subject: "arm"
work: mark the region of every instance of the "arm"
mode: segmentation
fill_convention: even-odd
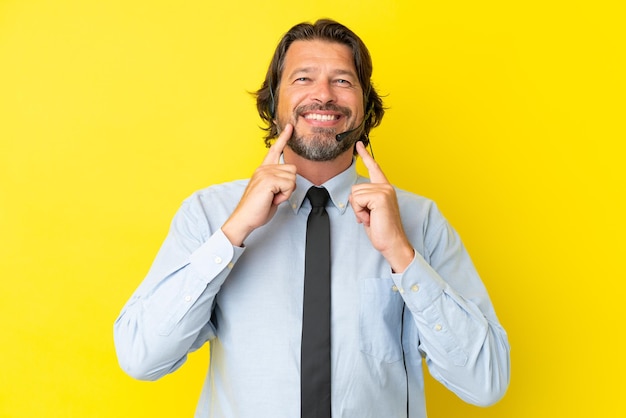
[[[219,229],[204,242],[201,231],[206,228],[193,215],[194,210],[190,201],[186,201],[174,218],[171,229],[158,254],[147,276],[124,307],[114,325],[114,338],[119,364],[128,374],[138,379],[155,380],[179,368],[186,361],[187,353],[196,349],[215,336],[215,330],[209,320],[215,297],[230,271],[230,267],[242,253],[244,249],[234,248]]]
[[[432,231],[428,231],[423,256],[417,252],[414,260],[403,273],[392,275],[397,287],[404,290],[402,296],[410,314],[404,326],[417,328],[419,340],[410,342],[414,347],[407,351],[424,355],[431,375],[467,402],[483,406],[493,404],[503,396],[509,384],[510,370],[509,344],[506,333],[499,323],[486,290],[457,234],[443,219],[437,210],[433,208],[430,218]]]
[[[429,226],[425,239],[426,248],[423,255],[414,250],[403,228],[395,190],[389,183],[380,168],[361,143],[357,143],[357,150],[369,172],[371,183],[359,184],[353,187],[350,201],[359,222],[363,224],[373,245],[387,260],[393,272],[392,276],[409,310],[412,321],[405,321],[405,327],[417,327],[419,337],[412,343],[417,346],[405,351],[424,354],[431,374],[465,401],[475,404],[484,405],[493,403],[502,397],[509,384],[509,347],[506,334],[498,322],[487,293],[472,263],[456,233],[435,209],[430,212]]]
[[[215,298],[230,272],[232,267],[243,252],[243,242],[252,231],[268,222],[274,215],[279,204],[287,200],[295,188],[296,180],[296,166],[278,163],[280,155],[293,130],[288,124],[250,180],[236,208],[219,230],[211,232],[204,208],[195,200],[187,200],[175,217],[168,235],[147,276],[123,309],[114,326],[114,338],[118,359],[122,368],[130,375],[138,379],[155,380],[179,368],[186,361],[187,353],[200,347],[208,340],[216,337],[216,330],[210,320],[215,302]]]

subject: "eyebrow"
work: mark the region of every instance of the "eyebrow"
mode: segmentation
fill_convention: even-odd
[[[301,67],[293,70],[289,75],[291,77],[297,74],[301,73],[308,74],[313,73],[316,71],[314,67]],[[355,78],[355,79],[359,79],[358,78],[355,72],[351,70],[343,69],[336,69],[332,71],[333,76],[334,75],[348,75]]]

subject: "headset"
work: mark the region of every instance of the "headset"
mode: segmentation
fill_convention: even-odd
[[[276,102],[275,100],[273,84],[271,76],[272,75],[268,76],[268,84],[271,102],[269,103],[269,107],[268,112],[273,120],[275,117],[275,106]]]

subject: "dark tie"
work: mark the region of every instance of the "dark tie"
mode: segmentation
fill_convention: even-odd
[[[311,187],[307,193],[307,197],[311,203],[312,209],[307,222],[304,289],[302,344],[301,355],[301,418],[331,418],[330,365],[330,227],[329,218],[325,208],[329,196],[326,188]]]

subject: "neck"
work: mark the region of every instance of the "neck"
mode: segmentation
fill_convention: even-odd
[[[352,163],[352,158],[353,154],[351,149],[345,152],[333,160],[329,161],[312,161],[294,153],[288,146],[283,151],[284,159],[285,163],[292,164],[296,166],[298,174],[317,186],[319,186],[347,169]]]

